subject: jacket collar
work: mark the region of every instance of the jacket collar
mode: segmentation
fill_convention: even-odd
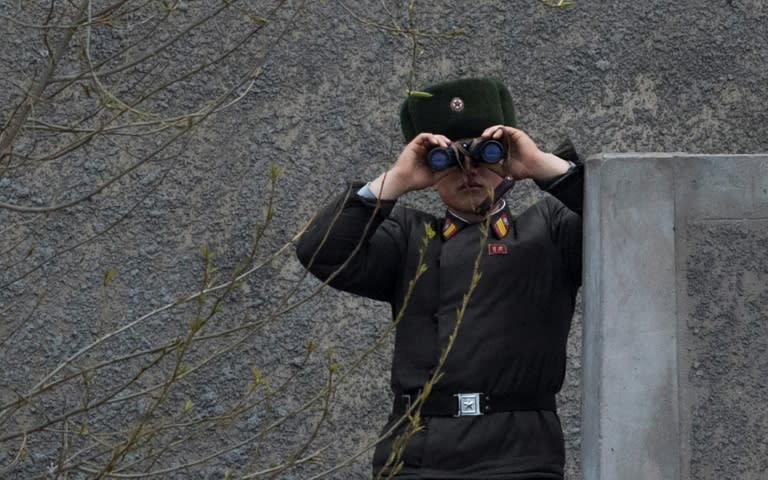
[[[497,239],[505,238],[510,232],[515,230],[505,200],[502,199],[501,204],[490,213],[490,225],[492,233]],[[442,236],[445,241],[452,239],[460,230],[473,223],[448,209],[443,221]]]

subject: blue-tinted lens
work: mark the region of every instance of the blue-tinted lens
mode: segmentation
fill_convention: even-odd
[[[480,158],[483,162],[488,163],[496,163],[500,161],[503,157],[503,147],[501,143],[497,141],[493,140],[487,140],[480,145]]]
[[[451,154],[452,152],[450,149],[438,147],[431,150],[428,154],[428,163],[433,171],[442,171],[452,166],[454,162]]]

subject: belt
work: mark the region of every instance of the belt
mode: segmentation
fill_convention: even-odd
[[[422,416],[476,416],[502,412],[542,410],[556,412],[556,406],[555,395],[550,393],[496,395],[481,393],[450,393],[433,391],[430,394],[422,405],[420,411]],[[418,392],[413,394],[405,393],[395,395],[393,409],[393,414],[403,414],[418,396]]]

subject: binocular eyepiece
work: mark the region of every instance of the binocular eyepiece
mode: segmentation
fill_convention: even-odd
[[[430,168],[435,172],[439,172],[459,164],[467,155],[476,164],[484,163],[489,164],[495,164],[502,160],[506,154],[506,150],[503,144],[497,140],[476,138],[478,139],[460,140],[448,147],[437,147],[433,148],[428,152],[427,159]]]

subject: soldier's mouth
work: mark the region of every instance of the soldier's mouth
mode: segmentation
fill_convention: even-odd
[[[459,190],[476,189],[483,189],[485,188],[482,184],[474,182],[466,182],[468,183],[464,183],[460,186]]]

